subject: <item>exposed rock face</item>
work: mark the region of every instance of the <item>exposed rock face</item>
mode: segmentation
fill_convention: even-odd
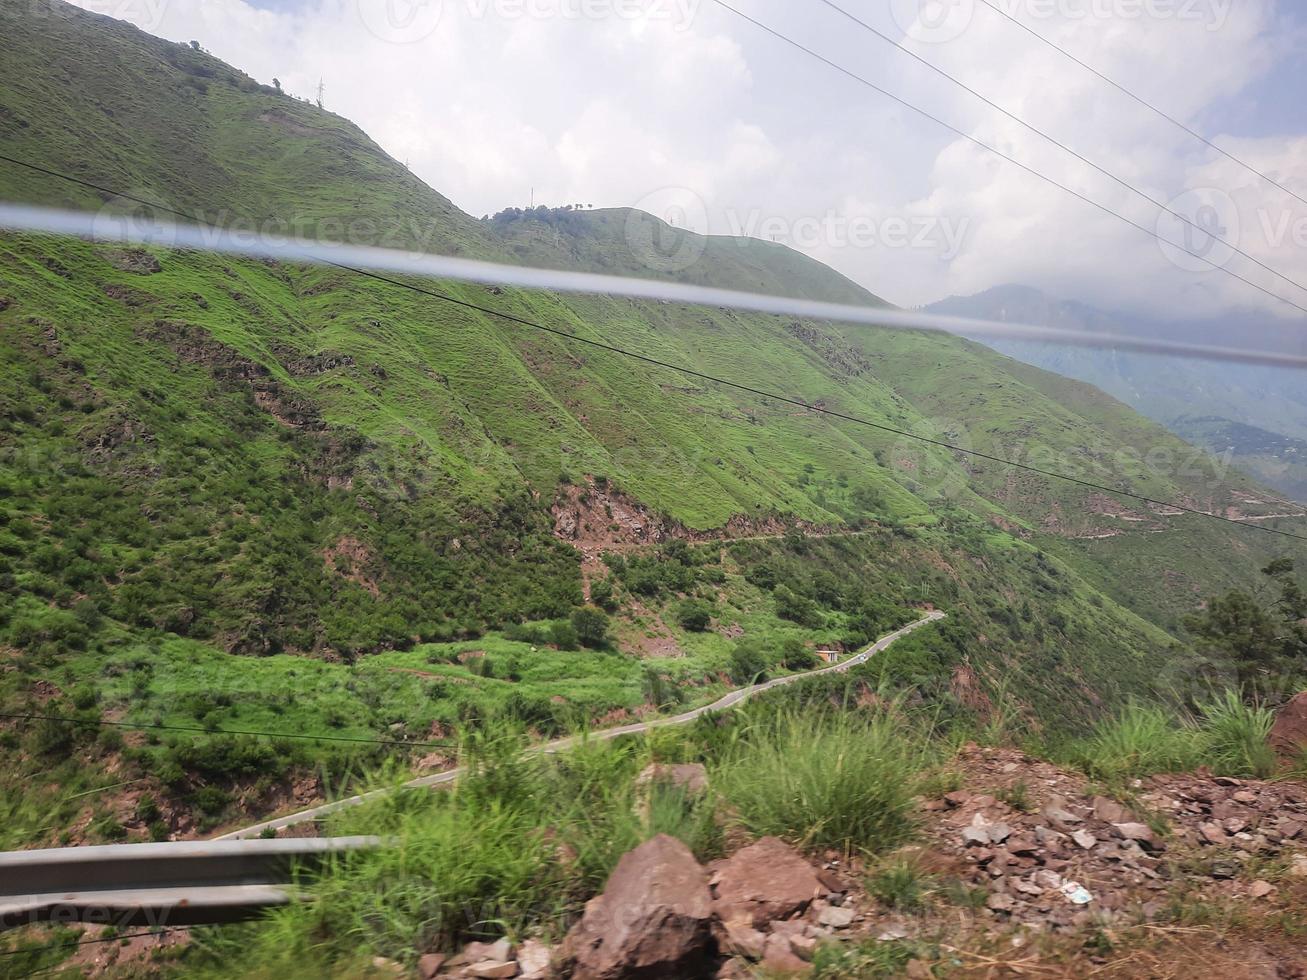
[[[723,921],[743,920],[762,930],[772,920],[782,920],[805,910],[814,897],[826,894],[811,865],[791,847],[777,838],[766,837],[738,852],[718,866],[715,882],[718,914]]]
[[[1269,738],[1270,743],[1277,753],[1290,758],[1307,747],[1307,691],[1298,694],[1278,711]]]
[[[588,902],[583,918],[573,927],[564,944],[564,958],[573,964],[571,976],[576,980],[654,980],[670,977],[691,978],[711,975],[713,946],[711,934],[712,903],[706,874],[683,843],[667,835],[659,835],[623,856],[601,895]]]

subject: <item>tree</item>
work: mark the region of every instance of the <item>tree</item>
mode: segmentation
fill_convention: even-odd
[[[766,659],[760,648],[753,641],[740,641],[732,652],[730,660],[730,674],[733,682],[739,685],[751,684],[765,679]]]
[[[563,620],[552,624],[550,631],[550,641],[560,650],[577,650],[580,644],[578,632],[570,621]]]
[[[811,651],[797,638],[791,637],[782,641],[779,648],[779,657],[783,667],[788,670],[795,671],[810,670],[818,665],[818,657]]]
[[[282,93],[282,84],[278,78],[275,77],[272,79],[274,87],[278,93]]]
[[[1294,561],[1283,557],[1272,562],[1262,570],[1279,590],[1279,597],[1268,602],[1243,590],[1234,590],[1222,596],[1210,599],[1202,612],[1187,619],[1185,624],[1189,631],[1210,644],[1216,651],[1231,660],[1245,689],[1255,686],[1260,678],[1300,668],[1307,657],[1307,598],[1294,576]]]
[[[682,602],[677,611],[677,621],[681,627],[692,632],[704,632],[710,627],[712,616],[712,609],[704,600],[693,599]]]
[[[590,648],[603,648],[608,642],[609,617],[601,610],[593,607],[578,607],[571,615],[571,624],[581,644]]]
[[[591,585],[591,601],[597,606],[609,612],[615,611],[616,607],[613,582],[611,578],[606,578],[594,581]]]

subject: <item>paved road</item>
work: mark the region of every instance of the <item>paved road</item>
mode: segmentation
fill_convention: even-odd
[[[864,663],[905,635],[946,616],[941,611],[931,611],[921,619],[886,635],[858,654],[832,666],[782,677],[733,691],[712,703],[681,714],[552,741],[531,751],[539,753],[552,754],[571,748],[583,739],[611,739],[621,735],[641,733],[660,727],[686,724],[706,714],[734,707],[755,694],[817,676],[842,672]],[[389,787],[343,799],[230,832],[214,839],[227,840],[255,837],[269,829],[278,830],[322,817],[339,810],[381,797],[392,791]],[[435,787],[455,781],[465,771],[458,768],[415,779],[403,784],[405,788]]]

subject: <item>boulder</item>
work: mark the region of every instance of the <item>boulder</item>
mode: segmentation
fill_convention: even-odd
[[[770,921],[786,919],[804,911],[813,899],[826,892],[811,865],[791,847],[775,837],[767,837],[738,851],[718,867],[716,878],[717,912],[722,921],[745,920],[755,928],[763,930]]]
[[[693,978],[711,976],[712,939],[711,935],[712,905],[707,876],[683,842],[661,833],[623,856],[610,877],[603,893],[588,902],[582,919],[569,932],[563,946],[563,959],[571,964],[573,980],[653,980],[665,977]]]
[[[1291,758],[1307,747],[1307,691],[1296,695],[1277,712],[1269,737],[1270,744],[1280,756]]]

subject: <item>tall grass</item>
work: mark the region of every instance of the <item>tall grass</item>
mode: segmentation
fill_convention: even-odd
[[[1183,771],[1197,768],[1202,763],[1202,751],[1194,726],[1181,720],[1163,708],[1132,701],[1117,714],[1100,722],[1090,736],[1068,743],[1057,754],[1095,778],[1111,783],[1154,773]]]
[[[1245,704],[1234,690],[1226,690],[1223,694],[1202,706],[1202,739],[1204,743],[1205,762],[1215,771],[1225,775],[1268,778],[1276,773],[1277,757],[1268,740],[1275,714],[1265,706]]]
[[[542,933],[557,939],[587,899],[600,890],[622,854],[659,832],[680,837],[702,861],[721,854],[722,836],[712,796],[690,797],[682,790],[656,784],[640,802],[633,783],[648,754],[642,740],[585,742],[557,757],[524,754],[519,736],[504,729],[464,743],[469,772],[451,791],[398,790],[371,803],[336,814],[328,828],[331,834],[377,834],[396,840],[396,846],[342,856],[301,881],[313,900],[276,910],[257,925],[223,930],[204,940],[200,975],[278,977],[350,975],[348,967],[377,954],[410,964],[426,950],[451,950],[467,939]]]
[[[918,779],[932,757],[926,738],[891,711],[869,715],[851,711],[789,711],[755,723],[726,751],[714,774],[715,783],[747,829],[757,834],[781,836],[807,847],[830,847],[846,850],[888,848],[907,837],[912,827],[912,802]]]
[[[1191,771],[1204,766],[1221,775],[1267,778],[1275,774],[1278,762],[1267,740],[1275,716],[1266,707],[1245,704],[1236,691],[1226,690],[1200,706],[1196,715],[1177,714],[1159,706],[1132,702],[1114,716],[1099,723],[1091,736],[1064,745],[1057,755],[1096,778],[1112,783],[1157,773]]]

